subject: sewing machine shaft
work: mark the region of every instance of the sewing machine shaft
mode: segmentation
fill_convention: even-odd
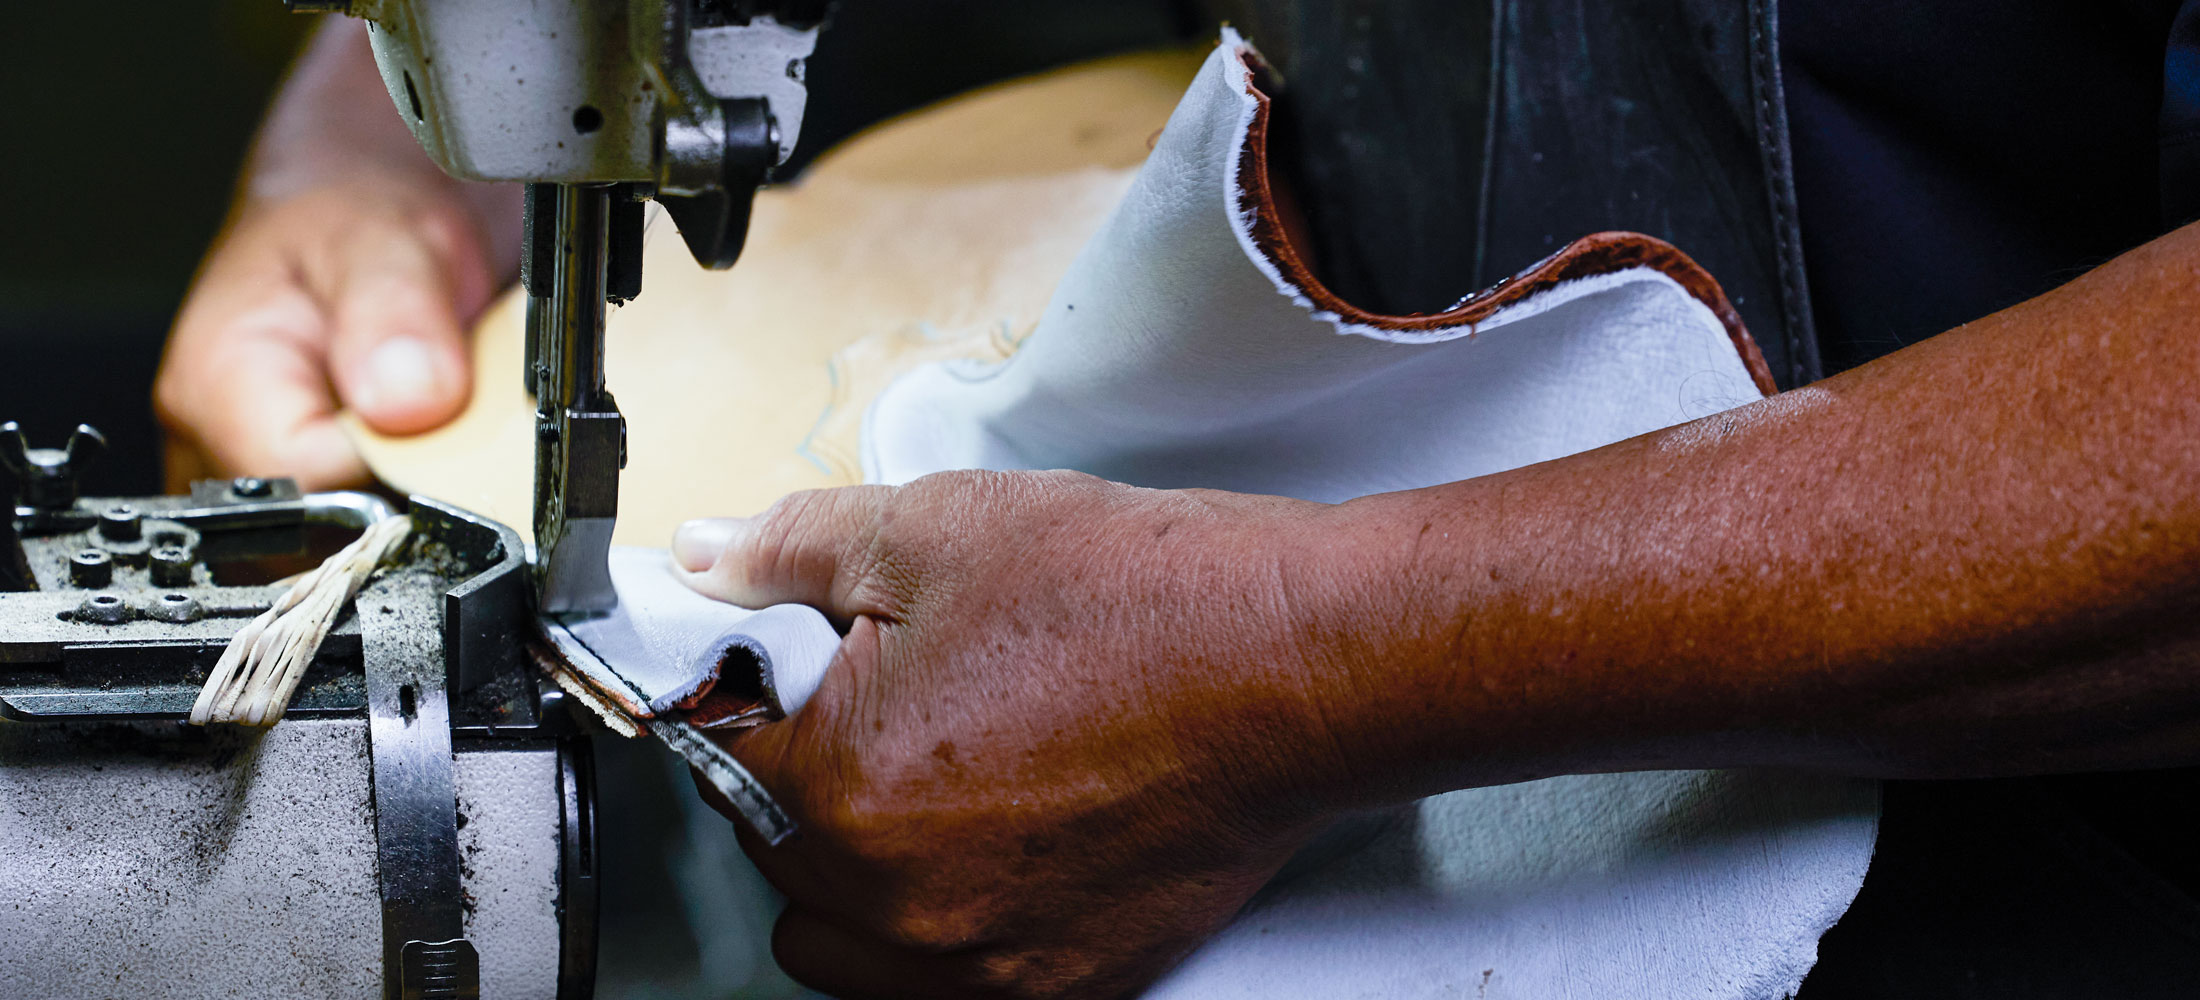
[[[524,222],[526,251],[528,380],[537,398],[534,506],[537,588],[540,610],[546,613],[605,611],[617,604],[606,563],[617,511],[618,478],[625,463],[625,422],[605,384],[603,335],[607,298],[620,291],[622,300],[639,291],[639,204],[619,185],[597,184],[530,184]],[[634,232],[613,243],[613,219],[623,214]],[[620,257],[620,273],[633,277],[614,290],[610,281],[614,254]]]

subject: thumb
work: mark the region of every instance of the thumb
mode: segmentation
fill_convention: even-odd
[[[686,522],[675,534],[672,550],[683,581],[699,592],[722,601],[754,608],[789,602],[813,605],[840,622],[878,611],[855,603],[854,593],[873,562],[870,554],[879,515],[895,488],[875,485],[808,491],[790,495],[757,517],[710,519]]]
[[[418,433],[442,425],[459,414],[470,396],[471,380],[457,282],[427,242],[404,232],[389,232],[363,237],[345,250],[349,259],[328,299],[334,328],[330,345],[330,373],[340,399],[375,430],[394,434]]]

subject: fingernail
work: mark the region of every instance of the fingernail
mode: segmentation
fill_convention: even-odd
[[[357,408],[380,414],[414,407],[435,401],[438,395],[441,379],[435,354],[425,342],[413,337],[399,336],[386,341],[374,348],[367,358],[364,398],[356,401]]]
[[[700,572],[710,568],[734,538],[738,528],[745,522],[737,518],[713,518],[686,521],[676,531],[671,545],[674,559],[682,569],[691,572]]]

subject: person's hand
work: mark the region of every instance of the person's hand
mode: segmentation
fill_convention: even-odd
[[[1328,814],[1342,762],[1323,723],[1323,698],[1339,696],[1321,636],[1342,628],[1318,604],[1322,504],[1215,492],[1143,490],[1061,473],[943,473],[900,487],[858,487],[793,495],[755,519],[690,522],[675,539],[675,556],[694,588],[747,607],[794,601],[821,607],[848,631],[820,690],[796,715],[726,742],[801,826],[777,848],[743,832],[750,856],[790,901],[772,941],[778,961],[795,979],[840,997],[1118,997],[1146,986],[1227,922]]]
[[[457,415],[468,398],[471,380],[462,331],[495,291],[484,238],[465,204],[440,184],[404,184],[401,178],[362,174],[245,206],[207,259],[179,314],[155,385],[156,406],[171,435],[171,486],[205,476],[290,475],[308,489],[361,483],[368,474],[334,418],[346,406],[381,432],[408,433],[431,429]]]

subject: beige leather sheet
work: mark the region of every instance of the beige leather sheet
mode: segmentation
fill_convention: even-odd
[[[878,126],[823,156],[799,183],[759,192],[744,258],[729,272],[707,272],[693,264],[668,218],[653,214],[646,242],[643,294],[608,320],[606,379],[629,423],[629,463],[622,479],[617,542],[661,547],[680,520],[703,515],[754,513],[788,491],[858,483],[857,444],[863,410],[889,380],[923,363],[952,358],[999,360],[1034,328],[1060,276],[1117,203],[1206,54],[1204,48],[1114,57],[980,90]],[[475,330],[473,401],[453,424],[428,434],[395,439],[347,419],[347,427],[376,475],[400,490],[431,495],[530,531],[533,405],[521,389],[524,299],[514,289],[489,309]]]

